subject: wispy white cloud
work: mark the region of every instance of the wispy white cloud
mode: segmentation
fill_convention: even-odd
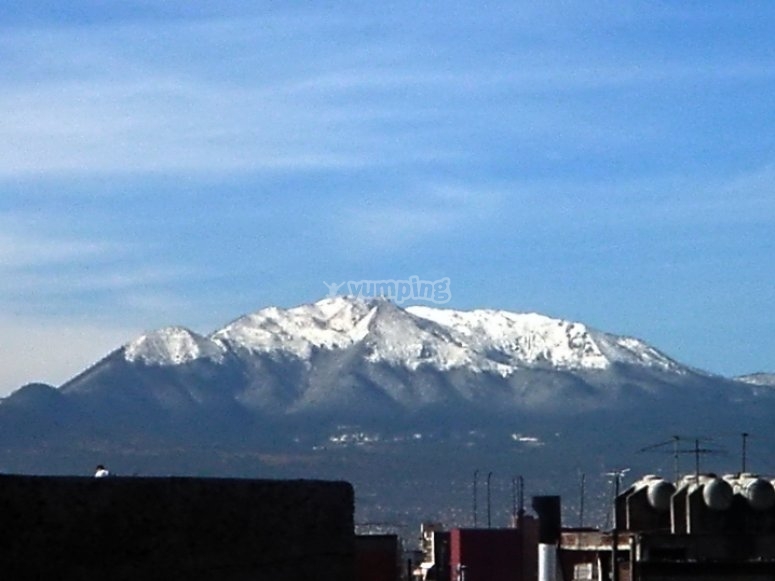
[[[689,57],[669,63],[646,59],[627,61],[589,52],[580,44],[577,57],[545,45],[531,45],[528,51],[507,54],[495,62],[466,58],[447,60],[437,54],[433,38],[395,36],[331,42],[320,35],[357,29],[359,25],[319,13],[311,21],[278,16],[243,21],[224,19],[202,22],[139,24],[88,28],[68,27],[11,32],[0,45],[7,58],[0,93],[3,122],[0,126],[0,175],[10,176],[48,173],[276,171],[363,168],[466,157],[472,152],[446,137],[463,107],[472,108],[485,99],[491,105],[469,121],[491,130],[501,130],[499,119],[507,118],[515,138],[531,145],[537,140],[555,140],[558,132],[581,147],[585,140],[624,139],[628,134],[643,137],[647,130],[625,132],[533,98],[519,102],[524,96],[660,84],[673,81],[773,79],[775,68],[768,62],[699,62]],[[547,15],[542,11],[521,10],[509,16],[525,25]],[[592,13],[613,12],[613,6],[601,6]],[[298,35],[298,47],[288,43],[288,36]]]
[[[6,232],[0,232],[0,272],[7,271],[12,268],[36,267],[55,264],[72,263],[82,263],[92,258],[103,256],[110,252],[118,252],[118,247],[113,244],[81,240],[49,238],[44,238],[33,235],[13,235]]]
[[[391,251],[402,250],[426,239],[480,228],[497,213],[504,199],[501,192],[493,190],[476,190],[457,184],[439,182],[413,186],[411,193],[370,197],[361,200],[356,207],[340,209],[339,234],[344,243],[361,252],[368,252],[372,250]]]
[[[536,291],[549,272],[580,272],[586,247],[568,253],[568,238],[592,245],[636,243],[635,256],[651,253],[653,232],[691,232],[697,236],[732,223],[743,240],[749,225],[773,220],[768,94],[775,76],[768,41],[754,21],[767,19],[712,7],[675,9],[675,3],[608,0],[565,0],[527,3],[367,3],[337,7],[245,5],[202,9],[195,18],[171,6],[126,19],[88,1],[88,19],[67,4],[30,27],[34,17],[0,25],[0,313],[28,317],[7,322],[8,337],[26,322],[38,329],[115,328],[175,323],[239,314],[260,296],[264,305],[322,291],[315,269],[352,270],[350,255],[378,257],[376,268],[416,268],[414,246],[422,245],[421,264],[453,264],[473,280],[499,259],[515,265],[534,242]],[[707,255],[722,261],[727,250],[709,241]],[[644,299],[639,281],[632,284],[631,300]],[[592,270],[616,268],[597,259]],[[462,249],[471,260],[455,261]],[[740,167],[761,165],[746,175]]]
[[[179,284],[195,275],[195,271],[189,268],[156,266],[150,267],[122,266],[120,261],[92,266],[82,264],[77,267],[53,270],[25,269],[12,272],[6,269],[4,279],[0,284],[0,290],[10,294],[19,294],[35,291],[42,296],[73,296],[96,292],[108,292],[117,295],[116,303],[123,292],[141,289],[163,288]]]
[[[148,315],[183,312],[189,304],[181,291],[205,276],[201,270],[181,262],[169,262],[157,257],[150,264],[145,258],[157,250],[151,245],[132,242],[110,240],[105,233],[91,236],[48,232],[55,218],[35,219],[35,228],[16,223],[11,226],[9,218],[0,216],[0,311],[7,313],[22,313],[29,317],[38,316],[42,320],[48,317],[80,317],[77,324],[82,324],[85,316],[93,319],[106,318],[112,322],[144,319]]]

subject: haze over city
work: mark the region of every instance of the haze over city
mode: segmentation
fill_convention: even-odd
[[[489,308],[541,313],[640,338],[685,364],[728,376],[775,369],[775,267],[775,115],[775,7],[770,3],[601,1],[365,3],[165,2],[11,1],[0,4],[0,395],[34,380],[59,384],[144,331],[179,324],[206,334],[243,314],[271,305],[289,307],[326,297],[330,284],[370,280],[449,280],[447,309]]]

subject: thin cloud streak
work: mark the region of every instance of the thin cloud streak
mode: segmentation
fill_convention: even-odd
[[[455,277],[455,306],[542,307],[559,316],[574,312],[582,321],[596,303],[615,329],[619,318],[654,330],[662,318],[685,321],[684,334],[662,333],[662,340],[692,342],[692,325],[745,327],[734,312],[753,313],[750,293],[720,291],[718,272],[761,289],[773,287],[768,265],[773,230],[771,86],[775,77],[764,3],[748,10],[676,9],[669,3],[571,0],[554,3],[405,3],[321,6],[215,5],[195,10],[159,3],[120,10],[77,0],[52,10],[28,8],[34,16],[0,21],[0,314],[24,313],[33,326],[68,324],[111,328],[218,322],[260,305],[291,305],[321,297],[321,280],[425,274],[434,269]],[[725,298],[725,308],[687,309],[702,304],[701,292]],[[751,320],[767,320],[766,294],[757,293],[761,313]],[[652,305],[647,317],[631,314],[644,304]],[[742,329],[729,343],[746,343]],[[481,282],[508,279],[502,286]]]
[[[519,129],[518,139],[533,146],[535,141],[550,142],[558,131],[577,140],[624,137],[619,128],[586,121],[574,111],[535,101],[514,101],[515,97],[534,97],[546,93],[573,93],[676,83],[772,80],[775,70],[771,63],[745,61],[705,62],[688,55],[673,64],[649,60],[622,62],[595,49],[582,49],[572,57],[546,45],[525,54],[506,55],[497,66],[464,59],[452,66],[435,55],[434,40],[388,38],[353,47],[331,45],[324,61],[315,54],[301,62],[282,54],[268,41],[279,32],[260,19],[252,22],[219,21],[208,23],[90,28],[86,47],[79,28],[16,33],[16,43],[6,39],[3,46],[16,46],[22,38],[37,49],[11,55],[15,71],[38,70],[42,78],[28,78],[8,68],[0,97],[4,120],[0,133],[0,175],[24,177],[44,173],[177,172],[278,172],[356,169],[466,158],[466,150],[446,139],[442,128],[454,125],[459,106],[472,108],[483,99],[502,104],[500,116],[479,113],[479,126],[496,130],[503,114]],[[217,74],[186,54],[186,47],[199,42],[221,53],[239,50],[244,60]],[[395,128],[423,124],[438,129],[411,131],[397,145]],[[148,39],[159,51],[137,49],[137,39]],[[314,26],[280,18],[287,26],[315,31]],[[327,20],[319,16],[319,26],[355,26]]]
[[[464,231],[480,228],[497,215],[505,198],[500,192],[491,190],[476,191],[461,185],[441,182],[433,184],[417,185],[412,195],[395,196],[375,196],[365,200],[355,208],[342,208],[339,213],[341,217],[337,225],[340,237],[346,245],[351,245],[353,240],[357,241],[358,253],[367,253],[375,250],[392,252],[414,246],[430,238],[438,239],[451,234],[458,236]]]

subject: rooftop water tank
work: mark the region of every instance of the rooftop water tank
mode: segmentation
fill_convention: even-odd
[[[772,483],[757,476],[750,474],[742,474],[730,483],[733,485],[734,491],[744,497],[751,508],[757,511],[765,511],[771,509],[775,504],[775,489]]]
[[[663,479],[655,479],[648,483],[647,488],[647,495],[648,501],[651,507],[660,512],[666,512],[670,510],[670,503],[672,495],[675,493],[675,486],[671,483]]]
[[[726,511],[731,505],[734,494],[732,487],[727,481],[717,477],[711,477],[701,483],[703,500],[708,508],[715,511]]]

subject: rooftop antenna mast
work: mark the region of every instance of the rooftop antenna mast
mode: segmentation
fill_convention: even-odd
[[[638,452],[656,451],[668,445],[672,445],[672,452],[674,459],[674,483],[677,485],[680,478],[679,463],[680,454],[693,454],[695,457],[695,475],[698,476],[700,472],[700,456],[704,454],[712,454],[721,453],[722,450],[700,447],[700,442],[707,441],[710,439],[696,437],[691,439],[694,444],[691,448],[680,449],[679,442],[689,440],[689,438],[685,438],[675,435],[669,440],[647,446],[638,450]]]
[[[680,478],[680,465],[679,461],[680,453],[679,448],[680,436],[674,434],[670,440],[664,441],[639,449],[638,452],[645,452],[662,448],[672,443],[673,464],[674,474],[674,483],[677,483]]]
[[[473,527],[477,529],[477,497],[478,477],[479,471],[477,468],[473,473]]]
[[[741,473],[747,472],[747,438],[751,435],[746,432],[742,432],[741,436],[742,438],[742,460]]]
[[[516,477],[512,477],[511,481],[512,489],[512,519],[513,523],[516,523],[517,513],[517,484]]]
[[[615,501],[619,494],[622,479],[625,474],[630,471],[630,468],[624,468],[620,469],[616,469],[603,473],[603,476],[611,477],[612,487],[612,499],[613,509],[606,518],[606,529],[610,523],[614,529],[616,527],[615,508]]]
[[[623,477],[630,469],[626,468],[623,469],[616,469],[604,474],[613,478],[614,488],[612,507],[612,541],[611,564],[611,577],[612,581],[619,581],[618,550],[618,529],[619,525],[617,517],[616,500],[620,491],[621,481]]]
[[[492,474],[491,470],[487,475],[486,483],[487,501],[487,525],[488,529],[491,528],[491,482]]]
[[[579,528],[583,528],[584,524],[585,495],[586,474],[582,472],[580,476],[580,490],[579,513]]]

